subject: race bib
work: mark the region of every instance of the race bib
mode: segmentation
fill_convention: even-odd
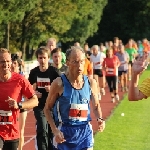
[[[12,111],[8,111],[0,110],[0,125],[3,125],[12,124],[13,119],[12,115]]]
[[[50,79],[48,78],[43,78],[37,77],[37,84],[38,88],[46,88],[44,87],[50,85]]]
[[[112,68],[107,68],[107,74],[114,74],[114,69]]]
[[[71,104],[71,107],[69,113],[69,119],[71,119],[81,121],[87,121],[88,111],[88,104]]]

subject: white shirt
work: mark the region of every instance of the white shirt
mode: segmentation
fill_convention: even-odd
[[[96,56],[92,54],[91,53],[90,60],[93,64],[93,69],[102,69],[102,64],[104,60],[106,57],[105,53],[101,52],[98,52],[98,54]],[[98,62],[99,62],[101,63],[99,64],[94,64]]]

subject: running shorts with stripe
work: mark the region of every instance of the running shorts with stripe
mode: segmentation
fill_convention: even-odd
[[[73,125],[68,126],[70,125],[62,125],[61,127],[61,124],[58,128],[62,133],[63,131],[64,138],[66,141],[62,143],[58,144],[57,142],[56,144],[55,138],[54,136],[53,143],[53,144],[56,150],[82,150],[93,147],[94,142],[93,135],[92,125],[89,123],[82,125],[71,126]]]

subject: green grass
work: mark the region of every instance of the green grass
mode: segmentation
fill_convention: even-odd
[[[128,101],[127,94],[125,97],[115,109],[111,115],[106,121],[106,127],[103,133],[96,133],[94,140],[95,140],[94,149],[95,150],[150,150],[150,98],[146,100],[139,101],[133,102]],[[141,82],[150,75],[150,66],[142,75],[140,78],[140,82]],[[124,116],[121,116],[121,113],[124,113]]]

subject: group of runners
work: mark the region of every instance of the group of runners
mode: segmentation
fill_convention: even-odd
[[[83,49],[78,42],[77,42],[64,53],[56,45],[57,43],[55,38],[48,39],[47,44],[38,48],[35,54],[39,65],[30,71],[28,78],[27,80],[22,70],[24,66],[23,60],[17,55],[11,55],[9,51],[4,48],[0,48],[0,118],[0,150],[22,150],[24,142],[24,132],[25,122],[27,114],[27,110],[33,108],[34,114],[36,121],[35,130],[36,128],[36,148],[39,150],[50,150],[54,149],[59,150],[80,150],[84,149],[88,150],[92,150],[94,144],[92,127],[90,123],[91,119],[90,114],[91,106],[92,106],[98,125],[98,129],[101,133],[105,127],[105,122],[102,115],[100,104],[101,96],[106,94],[105,89],[107,83],[110,93],[110,101],[115,102],[115,100],[119,101],[118,88],[118,83],[120,83],[122,92],[128,92],[128,80],[130,80],[129,100],[137,100],[148,97],[150,94],[149,89],[145,85],[145,81],[141,86],[139,90],[137,86],[140,73],[144,70],[147,65],[147,56],[149,49],[150,51],[148,39],[143,39],[143,43],[139,40],[137,44],[132,38],[125,46],[119,38],[115,37],[113,42],[111,41],[98,45],[93,45],[90,49],[87,43],[84,44]]]

